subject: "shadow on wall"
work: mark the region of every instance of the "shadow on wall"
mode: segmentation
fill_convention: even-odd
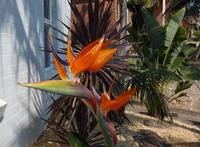
[[[7,134],[5,133],[5,137],[7,141],[4,146],[20,147],[29,146],[33,138],[37,136],[40,131],[43,127],[41,120],[39,120],[37,112],[34,107],[35,105],[39,106],[40,114],[44,114],[44,110],[46,109],[46,100],[42,99],[44,95],[40,93],[33,94],[33,91],[29,89],[23,88],[17,85],[18,82],[22,82],[39,81],[45,78],[44,76],[43,53],[39,50],[41,46],[43,46],[42,42],[43,38],[43,14],[42,1],[30,0],[0,0],[0,54],[1,55],[0,62],[0,85],[5,95],[11,97],[16,100],[14,104],[8,103],[8,109],[12,109],[18,102],[19,104],[19,111],[13,111],[15,114],[10,115],[8,120],[3,121]],[[10,75],[4,69],[9,69],[7,70],[14,74]],[[7,136],[11,135],[8,139]]]

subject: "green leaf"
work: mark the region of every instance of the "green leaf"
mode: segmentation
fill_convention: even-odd
[[[183,62],[185,58],[183,57],[181,57],[179,56],[182,51],[183,48],[186,43],[187,42],[184,42],[180,43],[178,47],[174,49],[172,53],[171,54],[170,64],[170,68],[172,68],[177,69],[179,65]]]
[[[194,53],[197,49],[198,48],[193,47],[190,45],[185,45],[182,49],[182,51],[186,57],[187,57]]]
[[[182,69],[183,78],[187,80],[200,80],[200,73],[199,75],[200,71],[200,66],[196,64],[192,65],[189,66],[189,67]]]
[[[151,15],[147,9],[143,8],[142,9],[142,13],[144,20],[145,23],[147,27],[148,36],[150,40],[151,44],[151,47],[154,49],[158,49],[162,46],[164,42],[164,38],[162,29],[157,21],[154,16]]]
[[[187,96],[187,92],[183,92],[178,95],[172,98],[168,103],[169,103],[180,98],[184,96]]]
[[[187,9],[184,8],[182,9],[177,12],[172,16],[166,29],[166,36],[164,45],[169,48],[169,46],[170,48],[172,44],[176,34],[182,21],[185,14],[185,10]]]
[[[194,31],[194,34],[197,38],[197,40],[200,40],[200,30],[196,30],[198,31]]]
[[[72,81],[56,80],[50,80],[48,81],[39,82],[33,83],[22,83],[19,85],[23,86],[40,90],[50,92],[57,94],[69,96],[79,97],[84,98],[88,98],[88,99],[92,98],[92,93],[84,86],[80,84],[76,83]]]
[[[103,133],[106,145],[108,146],[106,147],[114,147],[113,142],[109,133],[107,125],[104,119],[99,107],[98,106],[97,115],[97,121]]]
[[[186,44],[189,42],[185,41],[183,41],[180,43],[179,44],[175,49],[174,48],[171,54],[170,63],[169,67],[172,69],[176,70],[186,63],[188,63],[187,60],[187,58],[191,56],[194,52],[196,49],[190,45]]]
[[[144,2],[144,6],[147,8],[149,8],[153,7],[153,3],[152,0],[145,0]]]
[[[193,84],[189,82],[191,81],[187,81],[185,82],[179,82],[176,88],[175,93],[176,94],[185,90],[189,89],[192,85]]]
[[[132,78],[131,82],[131,86],[133,87],[137,87],[138,89],[137,94],[136,92],[136,97],[139,97],[142,103],[143,102],[144,103],[146,107],[148,112],[150,115],[159,117],[162,121],[165,117],[170,117],[171,119],[171,115],[170,110],[167,104],[167,98],[162,92],[162,88],[170,81],[175,81],[179,80],[179,79],[174,72],[172,72],[166,69],[159,68],[157,69],[151,69],[142,73],[139,74]]]
[[[175,39],[173,39],[177,42],[181,42],[188,39],[189,32],[185,27],[181,26],[180,26],[175,36]]]
[[[184,8],[183,8],[177,12],[172,16],[166,29],[165,39],[164,44],[167,48],[165,51],[165,56],[163,62],[163,67],[166,63],[166,61],[172,45],[174,39],[176,34],[183,19],[185,14],[186,9]]]
[[[174,62],[173,61],[172,69],[177,70],[181,65],[182,67],[184,60],[185,62],[185,58],[183,57],[178,56]]]
[[[90,146],[87,142],[87,141],[83,139],[80,135],[74,132],[70,132],[69,137],[68,135],[69,143],[71,146],[72,147],[90,147]]]

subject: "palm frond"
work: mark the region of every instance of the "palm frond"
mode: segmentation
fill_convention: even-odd
[[[140,99],[145,105],[150,115],[160,117],[158,118],[163,119],[166,117],[171,117],[170,111],[167,104],[167,97],[163,94],[162,93],[162,88],[165,84],[171,80],[179,80],[179,79],[174,73],[169,71],[165,69],[151,69],[149,70],[144,72],[137,75],[133,77],[130,83],[131,86],[133,87],[137,87],[138,89],[137,95]]]

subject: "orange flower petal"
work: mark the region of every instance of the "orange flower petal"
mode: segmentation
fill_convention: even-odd
[[[78,54],[77,59],[80,58],[81,58],[87,54],[92,50],[93,50],[94,47],[98,45],[98,46],[101,45],[102,45],[104,38],[101,38],[97,40],[92,42],[92,43],[89,44],[81,50],[82,51]]]
[[[92,44],[90,44],[85,48],[81,51],[77,57],[74,68],[72,70],[73,74],[75,75],[82,72],[86,71],[90,71],[90,68],[93,63],[96,59],[99,54],[99,53],[101,50],[102,45],[103,41],[103,37],[102,39],[96,41],[91,43]],[[89,48],[90,47],[92,48]]]
[[[100,70],[103,66],[104,65],[111,59],[117,50],[114,48],[112,49],[108,49],[100,51],[90,67],[90,70],[94,72],[96,72]]]
[[[74,76],[78,74],[79,73],[86,71],[90,71],[90,67],[93,63],[95,59],[94,60],[94,56],[90,55],[92,56],[88,55],[87,57],[84,57],[78,60],[77,59],[74,67],[73,69],[72,67],[72,71]]]
[[[59,61],[56,55],[56,53],[53,53],[53,57],[56,68],[59,75],[62,80],[67,80],[67,74],[61,63]]]
[[[114,100],[109,100],[104,93],[103,95],[102,93],[101,98],[101,109],[103,113],[107,116],[107,114],[110,110],[117,111],[121,108],[126,104],[128,103],[128,102],[132,97],[135,93],[136,92],[136,88],[134,89],[132,89],[125,92],[116,97]]]
[[[75,58],[72,52],[71,47],[70,34],[68,34],[68,39],[67,52],[67,57],[69,64],[71,70],[72,70],[75,64]]]
[[[70,68],[72,72],[73,76],[75,76],[80,73],[85,71],[89,71],[96,72],[101,69],[103,65],[107,63],[112,57],[116,51],[116,49],[107,49],[105,50],[106,47],[112,43],[112,41],[110,40],[104,43],[103,44],[104,38],[99,39],[91,43],[82,49],[75,60],[72,52],[71,51],[69,43],[70,44],[69,36],[68,39],[68,48],[67,57],[70,63]]]
[[[119,104],[118,103],[116,100],[109,100],[105,94],[102,94],[101,97],[101,111],[105,114],[103,115],[107,116],[107,114],[110,110],[114,110],[111,108],[117,107],[115,106]]]
[[[119,105],[112,110],[118,111],[121,107],[122,107],[127,104],[132,97],[136,92],[136,88],[132,88],[134,89],[129,90],[125,92],[124,92],[115,98],[115,100],[119,102]]]

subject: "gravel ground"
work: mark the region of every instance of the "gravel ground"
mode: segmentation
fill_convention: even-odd
[[[186,147],[184,146],[191,147],[199,147],[200,145],[200,130],[197,126],[191,125],[175,120],[174,119],[174,124],[165,121],[163,122],[155,118],[150,117],[145,115],[139,114],[131,111],[127,111],[127,114],[132,123],[133,124],[127,125],[123,128],[122,129],[122,135],[119,136],[119,145],[117,146],[122,146],[129,147],[140,146],[142,147],[146,145],[148,147],[165,147],[169,146]]]
[[[165,121],[161,121],[155,118],[153,118],[143,114],[136,113],[131,110],[131,111],[127,110],[126,113],[129,118],[131,121],[131,123],[126,125],[119,129],[122,135],[118,135],[118,142],[117,147],[169,147],[200,147],[200,128],[196,126],[179,121],[175,119],[173,124],[169,122]],[[48,138],[55,139],[54,133],[53,135],[50,130],[46,129],[42,136],[38,139],[33,146],[34,147],[66,147],[66,145],[62,145],[56,144],[50,141],[46,141],[47,139]]]
[[[183,97],[178,101],[173,102],[170,106],[171,111],[174,115],[174,124],[165,121],[163,122],[155,118],[150,117],[144,114],[146,113],[144,106],[138,105],[133,106],[135,107],[128,107],[127,112],[126,112],[130,119],[132,123],[126,125],[120,129],[121,135],[118,136],[119,141],[116,147],[176,147],[200,147],[200,82],[195,81],[191,88],[187,90],[188,97]],[[62,145],[56,144],[50,141],[46,141],[47,138],[56,139],[54,135],[50,130],[46,129],[42,135],[35,143],[32,147],[66,147],[66,145]],[[172,89],[172,94],[174,85],[172,84],[170,89]]]

